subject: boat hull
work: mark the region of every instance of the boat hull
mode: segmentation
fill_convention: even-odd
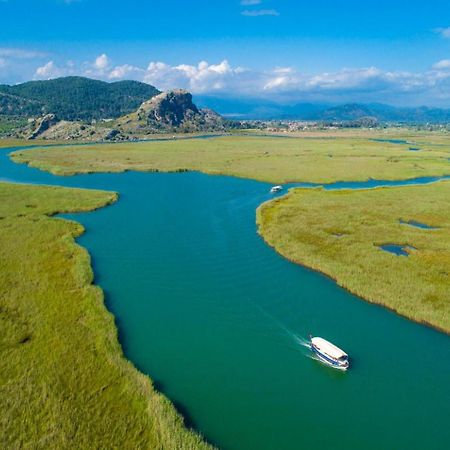
[[[345,364],[337,360],[332,358],[319,350],[314,344],[311,344],[311,350],[318,356],[321,361],[330,366],[336,369],[346,371],[349,367],[348,360]]]

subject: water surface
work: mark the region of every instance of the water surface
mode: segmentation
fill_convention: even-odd
[[[413,220],[405,221],[400,219],[399,222],[402,224],[409,225],[417,228],[429,230],[435,230],[439,228],[440,227],[436,227],[432,226]]]
[[[385,251],[393,254],[397,256],[409,256],[409,251],[414,250],[414,247],[408,246],[409,245],[389,244],[386,244],[378,246]]]
[[[406,320],[382,308],[363,302],[320,274],[290,263],[270,249],[256,233],[255,208],[272,196],[269,192],[270,185],[254,181],[195,173],[170,174],[148,173],[99,174],[69,177],[58,177],[8,161],[5,151],[0,151],[0,177],[18,181],[114,190],[120,193],[120,202],[94,212],[69,215],[85,225],[87,232],[78,240],[92,255],[96,281],[105,291],[107,307],[114,313],[126,356],[142,371],[151,375],[159,389],[171,399],[192,425],[213,443],[224,449],[288,450],[293,449],[444,449],[450,440],[450,337]],[[352,357],[352,369],[347,373],[338,372],[312,359],[303,341],[309,332],[331,339]],[[350,187],[376,186],[386,182],[371,180]],[[349,183],[338,183],[327,188],[349,188]]]
[[[393,144],[397,144],[401,145],[408,144],[408,141],[401,139],[397,139],[379,138],[373,138],[375,139],[371,139],[371,141],[378,142],[389,143]]]

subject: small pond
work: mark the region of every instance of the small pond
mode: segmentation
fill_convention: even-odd
[[[411,246],[406,245],[392,244],[383,244],[385,245],[381,245],[378,247],[387,252],[394,254],[398,256],[409,256],[409,254],[408,250],[414,250],[415,248]]]
[[[401,219],[398,221],[402,224],[409,225],[418,228],[422,229],[426,229],[433,230],[438,229],[438,227],[434,227],[417,221],[412,220],[408,221],[405,221]]]

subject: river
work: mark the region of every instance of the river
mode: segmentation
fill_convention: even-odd
[[[10,161],[6,154],[13,149],[2,149],[0,153],[0,178],[10,181],[113,190],[121,193],[117,204],[92,212],[65,216],[83,223],[87,231],[77,241],[92,254],[96,283],[104,289],[107,307],[115,316],[125,354],[141,371],[150,375],[158,389],[171,399],[190,425],[202,433],[209,441],[223,449],[287,450],[292,449],[408,449],[427,450],[447,448],[450,438],[450,337],[402,318],[387,310],[360,300],[324,276],[286,261],[265,244],[256,232],[255,209],[270,197],[268,183],[192,172],[179,174],[147,173],[98,174],[58,177]],[[346,373],[336,371],[314,360],[304,343],[309,332],[330,339],[349,353],[353,367]],[[328,188],[371,187],[386,183],[372,180],[366,183],[334,184]]]

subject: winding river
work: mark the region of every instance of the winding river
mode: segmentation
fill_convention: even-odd
[[[10,161],[6,155],[13,149],[2,149],[0,153],[0,180],[113,190],[120,192],[120,199],[116,204],[93,212],[66,216],[81,222],[88,230],[78,240],[92,255],[96,281],[105,291],[107,307],[115,316],[125,354],[141,371],[152,376],[157,388],[170,398],[189,423],[211,442],[224,449],[286,450],[291,449],[407,449],[428,450],[448,448],[450,440],[450,337],[402,318],[382,308],[364,302],[340,288],[326,277],[286,261],[265,244],[256,232],[255,208],[270,197],[268,184],[249,180],[195,173],[172,174],[135,172],[57,177]],[[352,369],[342,374],[313,360],[303,341],[309,332],[328,338],[344,348],[352,356]],[[334,184],[327,188],[360,187],[405,183],[386,183],[372,180],[366,183]],[[434,181],[427,178],[414,183]]]

